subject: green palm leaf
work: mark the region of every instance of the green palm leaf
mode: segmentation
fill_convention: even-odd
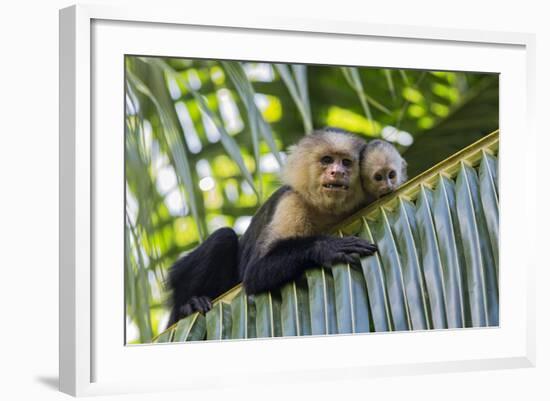
[[[232,333],[231,337],[235,339],[256,338],[256,329],[255,324],[256,320],[255,315],[255,306],[254,302],[250,302],[245,292],[241,289],[231,303],[232,313]]]
[[[176,119],[167,110],[173,110],[174,107],[166,93],[166,88],[164,84],[158,84],[153,87],[157,90],[156,94],[137,77],[131,70],[127,70],[127,79],[131,87],[145,96],[152,102],[156,109],[160,119],[163,130],[166,147],[170,150],[171,154],[177,174],[178,179],[181,179],[186,191],[189,195],[187,200],[190,206],[191,212],[196,222],[203,221],[199,218],[198,205],[198,196],[195,191],[189,160],[186,148],[181,140],[181,136]],[[204,236],[206,232],[203,226],[199,223],[199,234]]]
[[[390,331],[393,327],[389,303],[389,299],[386,288],[382,263],[379,252],[371,257],[361,259],[361,266],[366,283],[370,306],[372,313],[373,326],[375,331]],[[366,219],[361,218],[362,226],[359,236],[374,244],[374,238],[370,226]]]
[[[206,320],[204,316],[198,313],[194,313],[193,315],[189,316],[189,318],[180,320],[177,324],[174,330],[174,334],[172,338],[172,342],[194,341],[203,340],[205,339],[206,329]]]
[[[256,318],[256,329],[257,337],[278,337],[282,335],[282,331],[280,315],[281,310],[280,309],[281,303],[276,294],[271,292],[267,292],[255,296]]]
[[[306,65],[293,65],[294,78],[287,64],[275,64],[275,66],[287,88],[294,102],[295,103],[302,118],[304,129],[306,133],[312,132],[313,126],[309,102],[309,96],[307,90],[307,86]]]
[[[340,264],[332,268],[332,272],[334,280],[335,294],[335,301],[337,321],[338,333],[357,333],[370,331],[370,316],[366,288],[366,284],[361,271],[355,266],[348,264]]]
[[[456,211],[455,186],[453,181],[440,174],[434,194],[433,207],[433,213],[441,261],[443,268],[443,278],[444,282],[447,307],[447,319],[448,327],[454,328],[467,326],[469,321],[466,314],[467,310],[467,295],[465,292],[465,273],[460,267],[465,265],[462,242],[460,234]]]
[[[328,270],[320,267],[319,269],[309,270],[305,273],[307,280],[309,291],[309,304],[311,320],[311,329],[313,335],[328,334],[333,334],[337,333],[337,322],[334,289],[333,279]]]
[[[356,67],[341,67],[342,72],[346,80],[350,86],[357,94],[366,117],[371,121],[373,120],[369,104],[386,114],[391,115],[391,112],[379,102],[374,99],[365,92],[360,76],[359,71]],[[391,75],[387,75],[389,89],[394,93],[393,83],[391,79]]]
[[[282,336],[299,336],[311,334],[311,323],[308,304],[308,290],[302,283],[292,282],[285,285],[281,288],[281,314]]]
[[[227,153],[238,166],[244,178],[257,195],[259,196],[253,179],[249,171],[244,162],[239,146],[233,137],[228,133],[212,108],[209,106],[207,101],[201,93],[188,85],[179,74],[162,59],[154,58],[145,58],[146,62],[159,68],[183,86],[190,92],[198,104],[200,109],[214,124],[220,135],[222,144]],[[173,109],[173,103],[167,108]]]
[[[231,325],[232,321],[231,316],[231,309],[230,304],[225,301],[220,301],[209,311],[206,314],[206,340],[219,340],[231,338]]]

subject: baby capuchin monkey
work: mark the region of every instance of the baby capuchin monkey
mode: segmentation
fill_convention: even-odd
[[[247,230],[239,239],[231,228],[222,228],[216,231],[196,249],[175,263],[170,270],[168,284],[172,291],[172,309],[169,325],[196,311],[205,312],[211,308],[211,300],[241,282],[248,294],[254,294],[278,288],[282,285],[298,278],[306,269],[340,263],[350,263],[361,257],[372,255],[377,250],[376,246],[363,239],[355,237],[335,237],[328,234],[336,224],[364,205],[367,198],[373,200],[393,190],[406,179],[406,164],[394,147],[384,141],[372,141],[368,145],[359,137],[339,130],[323,129],[306,136],[291,148],[282,173],[283,186],[276,191],[255,214]]]
[[[395,147],[388,142],[379,139],[368,142],[363,152],[363,156],[361,162],[361,168],[362,184],[365,191],[367,204],[371,203],[383,196],[395,191],[400,185],[407,181],[407,164]]]

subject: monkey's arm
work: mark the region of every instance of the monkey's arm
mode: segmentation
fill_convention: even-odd
[[[350,263],[357,259],[357,255],[364,256],[372,255],[377,250],[376,246],[365,240],[355,237],[349,237],[339,238],[319,235],[315,236],[287,238],[276,241],[265,255],[249,262],[245,268],[243,282],[247,294],[254,294],[275,289],[288,282],[298,278],[306,269],[321,266],[330,266],[336,263]]]

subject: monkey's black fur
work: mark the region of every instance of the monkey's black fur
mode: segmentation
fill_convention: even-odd
[[[265,256],[251,260],[247,263],[244,271],[243,284],[247,294],[255,294],[276,288],[299,277],[306,269],[318,266],[330,266],[336,263],[353,263],[359,255],[371,255],[377,250],[376,246],[356,237],[348,237],[340,238],[320,235],[318,236],[300,237],[283,239],[276,242]]]
[[[278,288],[282,285],[297,278],[307,269],[317,266],[330,266],[336,263],[352,263],[360,256],[370,256],[377,250],[376,246],[363,239],[355,237],[338,238],[324,235],[324,231],[339,218],[344,217],[362,205],[364,192],[360,176],[361,158],[366,146],[362,140],[338,129],[328,128],[303,138],[291,151],[283,172],[283,181],[291,186],[285,185],[275,192],[256,213],[246,231],[239,240],[233,229],[225,228],[217,230],[203,243],[188,255],[176,262],[170,271],[168,283],[172,293],[172,309],[169,325],[196,311],[205,312],[211,308],[213,299],[242,281],[247,294],[254,294]]]
[[[243,280],[247,264],[258,256],[259,248],[258,238],[260,239],[265,229],[272,220],[276,208],[283,196],[292,190],[290,186],[284,185],[272,194],[270,198],[266,201],[254,216],[249,226],[240,239],[239,244],[239,254],[238,258],[239,262],[239,277]]]
[[[235,232],[229,228],[222,228],[215,231],[198,247],[190,253],[176,262],[170,269],[167,285],[172,291],[171,299],[172,307],[168,327],[180,319],[196,311],[205,312],[211,308],[211,300],[229,290],[243,279],[246,263],[255,258],[258,251],[258,239],[265,228],[271,220],[277,205],[283,195],[292,189],[288,186],[282,186],[263,205],[254,216],[247,230],[239,240]]]
[[[231,228],[222,228],[211,234],[209,238],[193,251],[175,263],[170,270],[168,283],[172,291],[172,310],[168,326],[175,323],[180,319],[196,311],[205,312],[211,308],[211,300],[225,292],[242,281],[247,294],[254,294],[278,288],[282,285],[299,277],[306,269],[318,266],[329,266],[335,263],[352,263],[359,254],[365,256],[373,254],[376,250],[376,246],[356,237],[339,238],[321,235],[305,237],[288,238],[277,241],[265,255],[261,256],[258,240],[271,220],[277,206],[281,199],[291,188],[284,185],[272,195],[254,216],[247,230],[239,240]]]
[[[238,238],[235,232],[229,228],[221,228],[210,235],[200,246],[184,257],[179,260],[171,267],[168,278],[168,285],[172,290],[172,309],[168,326],[173,324],[183,317],[196,311],[207,312],[211,307],[211,300],[229,289],[238,283],[239,277],[237,268],[238,246]]]

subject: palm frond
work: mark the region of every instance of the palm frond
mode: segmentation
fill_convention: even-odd
[[[376,243],[379,249],[376,255],[360,259],[359,263],[307,270],[301,279],[278,290],[246,297],[240,285],[219,298],[210,312],[212,322],[202,339],[269,337],[292,335],[357,333],[386,331],[498,326],[499,322],[498,265],[498,130],[464,149],[405,184],[391,196],[383,198],[346,220],[335,232],[339,235],[357,235]],[[247,315],[249,301],[255,304],[255,319]],[[198,318],[196,314],[182,319],[189,325]],[[255,321],[255,333],[247,328]],[[166,331],[171,333],[178,326],[173,326]]]

